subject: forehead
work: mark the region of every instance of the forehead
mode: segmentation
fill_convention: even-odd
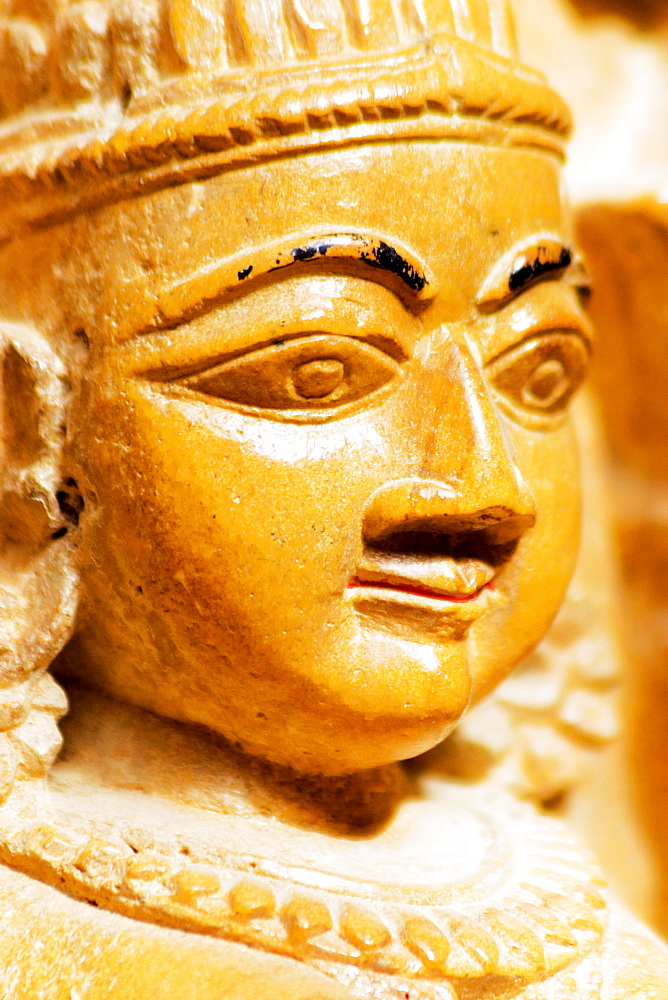
[[[550,155],[533,150],[493,148],[470,143],[414,142],[386,144],[309,155],[261,164],[158,193],[98,212],[91,248],[99,258],[104,277],[96,328],[116,340],[151,325],[158,303],[167,290],[187,282],[192,275],[255,248],[294,238],[336,232],[366,232],[394,240],[413,253],[433,280],[444,315],[452,317],[469,311],[491,267],[518,242],[537,233],[551,232],[566,238],[558,162]]]

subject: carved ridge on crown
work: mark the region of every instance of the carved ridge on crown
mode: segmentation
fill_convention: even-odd
[[[144,191],[183,179],[203,177],[231,165],[317,147],[402,138],[460,137],[489,143],[534,146],[562,155],[563,142],[571,127],[567,108],[541,77],[500,56],[465,41],[441,35],[379,61],[376,57],[321,64],[316,75],[312,66],[292,67],[291,71],[271,71],[207,81],[204,93],[201,79],[176,81],[161,89],[159,104],[151,94],[137,100],[125,115],[114,115],[109,123],[109,106],[86,106],[78,116],[69,113],[59,134],[51,120],[32,120],[18,135],[0,134],[0,197],[4,202],[0,241],[20,227],[57,221],[74,211],[131,195],[133,186]]]
[[[408,47],[433,34],[445,32],[508,57],[516,56],[512,20],[507,0],[283,0],[274,3],[263,0],[0,0],[0,120],[22,112],[27,108],[67,105],[84,99],[118,97],[127,102],[129,94],[150,90],[159,82],[176,75],[229,73],[349,57],[370,52],[386,53]]]
[[[152,94],[154,106],[169,102],[173,84],[185,84],[186,90],[207,90],[214,79],[258,84],[264,72],[318,71],[322,65],[371,60],[378,65],[437,36],[463,41],[513,64],[512,72],[522,74],[515,51],[511,15],[504,0],[403,0],[397,13],[392,6],[393,0],[285,0],[282,4],[253,0],[203,0],[77,0],[0,0],[0,120],[9,125],[42,114],[54,121],[86,103],[115,104],[122,113]],[[42,7],[53,16],[36,19],[3,13],[3,9]],[[270,27],[279,37],[270,39]],[[237,54],[230,59],[230,46]]]
[[[76,212],[170,184],[202,178],[235,165],[318,148],[406,138],[459,138],[496,144],[534,146],[560,155],[571,125],[568,109],[541,77],[517,62],[508,0],[0,0],[0,244],[24,229],[52,224]]]

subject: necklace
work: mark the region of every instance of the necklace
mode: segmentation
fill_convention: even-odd
[[[371,979],[377,997],[452,1000],[484,985],[486,998],[532,997],[531,986],[549,979],[566,985],[555,997],[597,997],[597,955],[608,911],[599,872],[559,823],[516,805],[506,817],[460,802],[455,811],[460,834],[485,846],[470,870],[453,879],[396,881],[367,865],[366,874],[345,875],[340,865],[289,863],[253,846],[254,826],[248,821],[247,850],[226,850],[223,817],[220,838],[197,837],[127,820],[90,818],[74,809],[54,809],[48,814],[27,811],[8,831],[0,831],[0,861],[91,903],[141,920],[219,937],[310,963],[354,988]],[[437,802],[413,805],[416,817],[426,810],[432,838],[452,827],[452,810]],[[373,854],[373,844],[349,849]]]

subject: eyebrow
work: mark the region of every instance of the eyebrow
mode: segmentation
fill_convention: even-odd
[[[590,282],[583,260],[559,239],[551,236],[540,236],[531,238],[502,257],[495,265],[481,288],[477,300],[478,308],[485,312],[495,311],[511,300],[537,283],[552,278],[567,277],[581,295],[589,292]]]
[[[144,333],[175,326],[214,307],[218,301],[246,290],[259,279],[278,274],[287,275],[295,266],[299,271],[319,261],[359,264],[379,275],[373,280],[388,280],[402,296],[408,296],[415,304],[431,299],[434,293],[433,287],[426,275],[424,266],[413,253],[390,239],[356,233],[335,233],[305,239],[288,237],[210,264],[158,294],[158,312],[150,326],[138,331]]]

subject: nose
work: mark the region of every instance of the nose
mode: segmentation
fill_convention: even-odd
[[[450,340],[424,358],[419,379],[419,396],[410,401],[405,411],[411,418],[410,442],[418,451],[419,473],[415,475],[385,484],[371,496],[365,514],[362,534],[369,545],[384,545],[402,535],[445,536],[455,541],[474,533],[489,545],[502,547],[515,542],[536,522],[535,500],[514,461],[482,372],[466,346]]]

